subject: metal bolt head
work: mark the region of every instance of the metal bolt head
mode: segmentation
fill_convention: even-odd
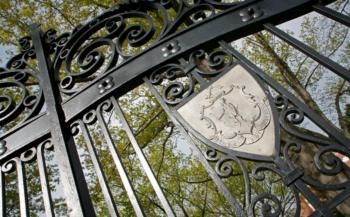
[[[174,54],[180,50],[180,46],[178,45],[178,41],[175,40],[165,45],[161,50],[163,53],[163,57],[165,57],[165,58],[173,54]]]
[[[99,84],[98,83],[99,94],[103,94],[108,90],[112,88],[114,86],[113,79],[112,77],[107,77],[106,79]]]

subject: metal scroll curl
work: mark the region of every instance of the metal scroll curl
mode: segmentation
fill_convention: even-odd
[[[286,190],[290,192],[289,200],[283,196],[276,193],[277,192],[273,193],[269,191],[258,193],[253,197],[248,209],[248,216],[253,216],[276,217],[281,216],[282,212],[286,215],[290,216],[294,216],[296,217],[300,215],[300,208],[301,210],[300,204],[299,193],[297,189],[293,186],[288,187],[284,184],[282,184]],[[283,180],[283,176],[280,171],[276,168],[266,164],[260,164],[253,169],[252,172],[253,177],[257,182],[261,182],[265,180],[273,174],[278,177],[281,177],[274,182]],[[289,204],[281,204],[290,200],[293,201],[295,208],[290,211],[290,212],[284,208]],[[268,171],[271,175],[266,174]],[[267,183],[271,185],[273,183]]]
[[[195,81],[192,75],[188,73],[186,73],[186,69],[182,66],[178,64],[169,64],[164,66],[153,72],[150,76],[150,80],[152,84],[159,85],[161,86],[160,91],[162,92],[162,96],[165,102],[170,105],[176,105],[180,103],[191,95],[194,91]]]
[[[35,57],[35,53],[29,37],[26,37],[19,40],[21,50],[20,53],[16,55],[7,62],[6,68],[0,68],[0,125],[3,132],[9,131],[9,130],[38,115],[43,108],[44,100],[42,90],[39,84],[39,80],[37,77],[39,73],[36,69]]]
[[[80,91],[84,86],[99,75],[107,72],[131,57],[135,56],[150,47],[156,44],[168,36],[189,26],[207,19],[222,11],[238,5],[241,1],[234,1],[230,2],[205,0],[194,1],[192,5],[185,1],[181,1],[163,0],[161,1],[141,1],[137,3],[120,4],[114,7],[92,20],[84,24],[79,25],[72,33],[65,33],[57,37],[55,31],[51,30],[46,33],[46,40],[55,56],[53,61],[55,73],[60,82],[60,88],[65,97]]]
[[[317,189],[324,190],[341,190],[350,184],[350,180],[344,176],[344,173],[348,168],[337,155],[340,154],[344,156],[350,157],[350,153],[348,149],[338,144],[330,138],[323,136],[322,138],[314,136],[310,133],[305,133],[295,127],[303,123],[305,116],[301,110],[295,107],[284,97],[279,96],[275,96],[275,103],[278,108],[279,107],[280,112],[279,121],[282,129],[295,138],[294,140],[288,138],[283,150],[283,155],[290,168],[300,168],[304,167],[292,159],[294,159],[306,154],[313,158],[313,160],[310,159],[315,170],[311,170],[316,174],[305,174],[300,178],[307,184]],[[331,177],[339,177],[331,183],[326,182]],[[323,177],[322,179],[313,177],[316,175]]]
[[[197,50],[191,53],[189,59],[190,63],[196,64],[196,71],[202,76],[206,78],[209,77],[213,77],[220,74],[221,73],[227,71],[231,66],[232,68],[233,61],[232,57],[224,50],[220,49],[217,49],[208,53],[203,50]]]
[[[149,77],[150,82],[157,87],[159,91],[160,91],[164,101],[169,105],[176,106],[187,101],[195,93],[206,87],[209,80],[228,70],[232,66],[233,62],[228,53],[223,50],[219,49],[208,53],[203,50],[197,50],[189,54],[187,62],[184,58],[178,63],[172,63],[164,65],[151,73]]]
[[[5,173],[9,173],[13,172],[17,167],[17,169],[21,168],[22,170],[22,164],[25,163],[30,163],[36,160],[39,155],[40,155],[40,159],[44,154],[45,149],[46,150],[51,151],[53,150],[54,146],[50,139],[48,139],[35,146],[27,149],[19,154],[19,155],[12,158],[4,163],[1,167],[1,171]]]
[[[142,3],[142,7],[131,5],[127,6],[123,5],[113,8],[84,25],[78,27],[72,34],[59,37],[51,42],[57,45],[54,66],[57,77],[60,77],[60,87],[62,92],[67,95],[71,95],[79,91],[81,88],[99,75],[108,71],[118,64],[142,51],[156,40],[164,31],[169,21],[167,11],[160,3]],[[156,13],[161,20],[156,20],[150,13]],[[156,25],[163,26],[160,30]]]

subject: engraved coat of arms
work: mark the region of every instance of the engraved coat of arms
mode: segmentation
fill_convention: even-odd
[[[223,86],[210,86],[204,101],[201,103],[201,114],[200,118],[209,130],[208,131],[207,138],[216,143],[221,143],[225,146],[233,148],[254,143],[260,139],[264,135],[264,130],[268,125],[270,121],[269,106],[266,98],[261,99],[246,91],[246,87],[238,85],[231,85],[227,87]]]
[[[241,66],[237,65],[206,88],[177,110],[181,117],[180,121],[186,125],[189,131],[204,143],[208,144],[212,144],[241,152],[265,156],[271,156],[275,154],[275,130],[274,117],[265,92],[254,77],[245,69]]]

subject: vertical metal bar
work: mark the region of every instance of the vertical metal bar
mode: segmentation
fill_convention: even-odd
[[[24,169],[24,166],[20,158],[15,158],[17,174],[18,182],[18,189],[20,205],[20,211],[21,217],[29,217],[28,200],[27,190],[26,185],[26,177]]]
[[[5,215],[5,193],[4,176],[2,170],[1,171],[2,166],[0,166],[0,217],[4,217]]]
[[[89,153],[90,156],[95,169],[96,174],[98,178],[102,191],[103,194],[107,204],[111,217],[115,217],[119,216],[118,213],[117,209],[116,209],[112,194],[108,185],[106,179],[105,175],[101,167],[101,165],[97,155],[96,149],[94,146],[90,133],[89,133],[85,123],[82,123],[82,121],[79,121],[80,125]]]
[[[144,215],[143,211],[139,204],[139,202],[135,194],[134,190],[126,173],[115,146],[112,138],[109,132],[103,117],[100,110],[102,103],[98,108],[97,114],[97,118],[101,128],[103,134],[105,138],[114,162],[119,173],[122,182],[124,186],[128,196],[137,216],[139,217],[143,217]]]
[[[313,7],[315,11],[329,18],[345,25],[349,27],[350,27],[350,17],[340,13],[336,11],[331,9],[324,6],[318,5],[314,5]]]
[[[113,104],[125,130],[135,151],[136,155],[137,155],[144,170],[150,181],[150,182],[154,189],[167,215],[171,217],[175,217],[175,215],[166,197],[165,196],[163,191],[154,175],[154,174],[138,143],[125,117],[123,112],[120,107],[117,101],[113,96],[111,99]]]
[[[275,35],[292,46],[299,50],[319,63],[332,71],[343,78],[348,81],[350,81],[350,71],[345,68],[339,64],[328,58],[324,56],[305,44],[294,38],[289,35],[271,24],[264,24],[264,28],[271,33]]]
[[[40,73],[40,85],[43,90],[47,110],[47,114],[51,122],[50,128],[52,140],[55,146],[55,157],[57,160],[61,179],[70,216],[78,217],[87,216],[95,217],[95,214],[88,190],[84,175],[80,164],[78,154],[75,148],[73,138],[69,129],[65,123],[65,116],[60,103],[61,103],[60,92],[53,75],[52,74],[51,66],[47,46],[45,48],[42,36],[43,34],[37,25],[31,25],[32,39],[34,45]]]
[[[47,141],[40,144],[39,145],[37,149],[37,161],[39,172],[41,187],[43,195],[44,204],[45,210],[45,215],[48,217],[55,217],[54,212],[52,204],[52,199],[48,181],[48,178],[46,170],[46,165],[43,151],[44,153],[45,145],[50,141]]]
[[[218,175],[211,166],[205,158],[201,150],[194,143],[184,128],[176,119],[172,114],[172,112],[167,105],[163,102],[162,98],[157,91],[153,86],[150,81],[146,78],[144,78],[144,80],[153,95],[157,100],[167,114],[168,116],[174,124],[179,130],[181,134],[186,140],[186,141],[190,146],[197,158],[202,164],[208,173],[209,175],[213,180],[218,188],[223,194],[226,199],[231,205],[238,217],[239,216],[245,216],[243,211],[238,202],[232,195],[228,189],[226,187]]]

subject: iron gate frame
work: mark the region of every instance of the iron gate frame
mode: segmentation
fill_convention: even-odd
[[[334,0],[323,1],[309,0],[246,0],[200,22],[191,25],[185,30],[178,32],[164,32],[161,38],[146,49],[109,70],[95,79],[81,90],[70,96],[68,100],[63,100],[60,94],[55,65],[60,65],[58,60],[62,55],[63,51],[52,60],[49,58],[55,38],[51,38],[52,32],[42,32],[39,25],[31,25],[31,31],[32,49],[34,49],[40,73],[39,82],[42,88],[47,109],[45,113],[34,116],[0,137],[3,152],[0,159],[2,161],[18,155],[34,144],[49,138],[55,146],[55,155],[58,159],[60,172],[71,216],[95,216],[94,210],[81,166],[78,157],[70,127],[73,121],[109,98],[112,94],[116,97],[121,96],[130,90],[145,82],[171,119],[185,136],[188,132],[178,122],[171,107],[165,103],[147,76],[158,67],[176,60],[202,46],[212,47],[217,44],[238,60],[239,64],[250,70],[263,81],[276,88],[282,97],[278,99],[286,101],[299,109],[305,114],[338,143],[331,146],[337,150],[341,150],[345,153],[349,153],[350,145],[350,140],[281,86],[233,48],[228,42],[265,30],[280,38],[335,73],[346,81],[350,81],[350,72],[342,66],[319,53],[275,27],[277,25],[313,11],[317,12],[349,27],[350,22],[348,17],[325,7]],[[350,196],[350,186],[344,188],[343,192],[327,204],[321,203],[300,178],[304,174],[299,170],[291,167],[281,158],[277,157],[274,163],[279,167],[286,185],[295,187],[316,209],[312,216],[332,216],[331,209],[337,206]],[[74,40],[83,40],[79,34],[91,30],[105,21],[111,14],[131,11],[136,7],[143,7],[157,3],[150,3],[146,1],[140,1],[135,3],[131,2],[115,7],[94,19],[84,26],[76,29],[67,43],[74,43]],[[29,216],[28,211],[25,184],[25,176],[19,177],[22,172],[17,167],[19,183],[21,216]],[[222,183],[219,176],[215,172],[210,174],[231,205],[236,204],[235,200]],[[154,178],[151,182],[156,188],[161,201],[169,216],[175,216],[166,198],[161,196],[163,191]],[[4,216],[4,204],[3,176],[1,172],[0,183],[1,188],[0,197],[0,216]],[[203,165],[209,170],[213,171],[203,153],[193,144],[195,151]],[[47,216],[53,216],[51,204],[46,203],[45,208]],[[124,124],[130,138],[135,137],[124,119]],[[122,118],[124,113],[118,108],[118,103],[110,99]],[[238,215],[242,216],[247,215],[238,207],[233,205]],[[149,173],[148,177],[152,177],[152,172],[149,167],[144,170]],[[184,17],[180,17],[188,12],[184,10],[174,23]],[[47,192],[44,201],[49,202],[51,197]],[[138,147],[137,141],[133,139],[134,147]],[[136,212],[142,217],[142,209]],[[214,4],[211,0],[207,0],[207,4]],[[47,184],[43,191],[49,191]],[[142,158],[142,149],[138,154]],[[19,167],[22,162],[16,162]],[[148,164],[144,158],[144,165]],[[188,142],[192,140],[187,136]],[[189,70],[194,66],[189,65]],[[267,159],[256,159],[263,161]]]

